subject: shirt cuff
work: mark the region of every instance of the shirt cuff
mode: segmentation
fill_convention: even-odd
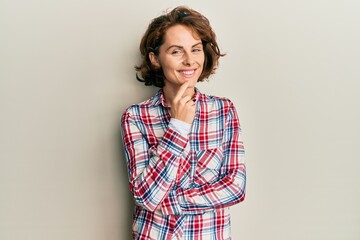
[[[174,118],[171,118],[170,123],[169,121],[169,126],[178,132],[183,136],[187,136],[189,134],[191,126],[191,124],[185,122]]]

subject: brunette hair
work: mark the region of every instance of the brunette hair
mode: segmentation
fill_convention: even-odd
[[[212,29],[207,18],[195,10],[182,6],[180,6],[175,8],[170,12],[153,19],[149,25],[140,42],[140,50],[142,61],[140,65],[135,67],[136,71],[140,73],[141,77],[136,73],[136,78],[147,86],[153,85],[162,88],[164,85],[164,77],[162,68],[157,68],[153,66],[149,58],[149,53],[152,52],[158,57],[160,47],[164,42],[164,36],[167,30],[171,27],[178,24],[186,26],[190,28],[198,34],[202,42],[205,57],[203,70],[197,82],[201,82],[208,78],[212,74],[214,74],[217,67],[219,58],[225,55],[221,53],[216,40],[216,35]]]

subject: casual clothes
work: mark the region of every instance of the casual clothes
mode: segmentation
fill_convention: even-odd
[[[221,240],[230,239],[230,220],[229,207],[244,200],[245,194],[246,173],[244,158],[244,149],[239,120],[233,103],[228,99],[201,94],[196,88],[194,99],[196,106],[195,118],[188,134],[185,126],[185,130],[179,131],[179,124],[171,121],[170,110],[164,99],[163,91],[161,88],[152,98],[139,104],[130,106],[124,113],[122,117],[122,132],[127,163],[130,189],[134,196],[136,204],[134,211],[133,234],[134,239],[184,239],[193,240],[216,239]]]

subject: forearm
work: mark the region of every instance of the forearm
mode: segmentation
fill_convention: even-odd
[[[135,200],[137,204],[151,211],[156,210],[161,202],[166,197],[176,178],[179,165],[179,160],[180,156],[188,142],[188,138],[181,135],[172,128],[170,127],[166,130],[162,138],[157,144],[150,147],[141,132],[137,129],[135,123],[124,118],[123,123],[123,129],[125,152],[127,160],[128,166],[130,190],[132,191]]]
[[[168,196],[162,201],[161,208],[164,215],[200,214],[221,207],[228,207],[236,204],[244,200],[245,194],[246,177],[245,168],[240,170],[232,172],[220,177],[214,182],[203,185],[193,186],[189,188],[172,188],[170,191]]]
[[[244,200],[245,196],[246,177],[245,166],[242,166],[237,170],[227,173],[219,177],[219,179],[214,182],[206,184],[185,189],[179,188],[176,191],[178,199],[179,204],[183,213],[193,214],[200,213],[220,207],[228,207],[236,204]]]

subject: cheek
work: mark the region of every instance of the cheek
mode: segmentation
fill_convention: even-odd
[[[180,63],[176,59],[170,58],[162,58],[160,64],[161,66],[164,71],[171,71],[177,68],[177,67]]]
[[[198,57],[198,61],[199,65],[201,65],[203,67],[205,62],[205,58],[204,54]]]

